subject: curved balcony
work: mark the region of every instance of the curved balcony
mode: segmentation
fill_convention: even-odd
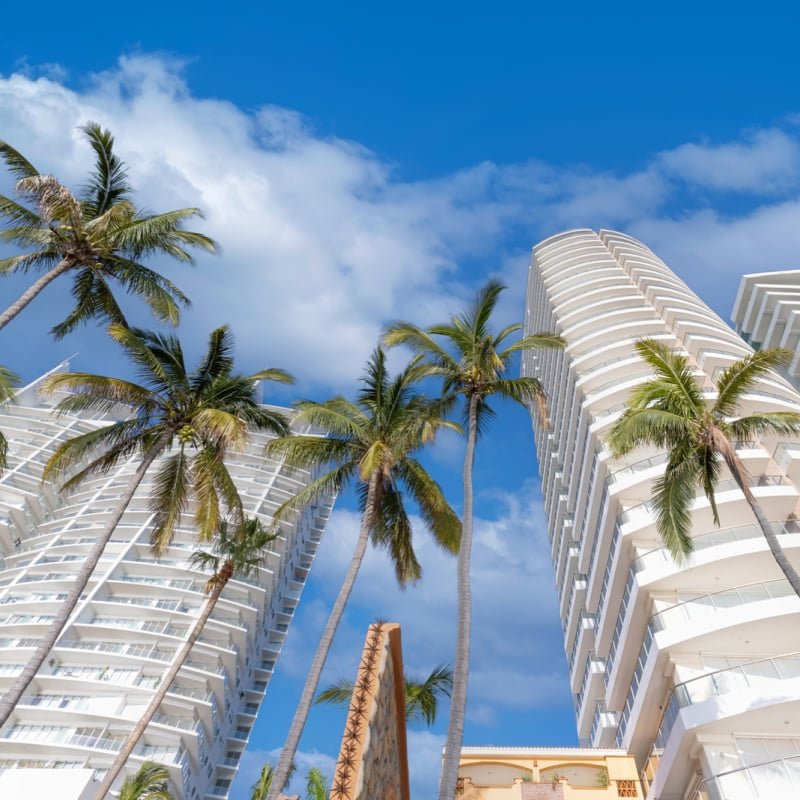
[[[783,688],[781,684],[786,680],[800,678],[800,653],[793,653],[781,657],[761,659],[747,664],[720,670],[690,679],[675,686],[671,693],[651,751],[651,757],[663,751],[673,727],[681,710],[695,704],[701,703],[713,698],[751,690],[772,694],[780,693]]]
[[[630,682],[630,687],[620,719],[620,723],[617,735],[617,745],[621,748],[649,656],[657,634],[668,629],[687,631],[686,623],[694,623],[714,618],[718,613],[759,602],[796,596],[788,581],[782,579],[772,581],[755,583],[740,587],[707,594],[674,605],[652,615],[645,631],[643,641]]]
[[[689,800],[787,800],[800,796],[800,756],[793,756],[742,768],[717,775],[702,782]]]

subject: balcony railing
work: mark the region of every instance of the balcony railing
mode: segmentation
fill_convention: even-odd
[[[800,796],[800,756],[792,756],[719,774],[702,782],[690,800],[786,800]]]
[[[790,584],[784,578],[774,581],[752,584],[742,587],[705,595],[675,605],[653,615],[646,628],[643,643],[634,670],[629,691],[620,719],[620,723],[616,738],[617,746],[621,747],[641,680],[645,665],[656,634],[669,627],[680,627],[682,623],[713,617],[717,611],[770,599],[795,596]]]
[[[693,537],[692,540],[695,552],[722,544],[763,537],[763,533],[759,525],[751,524],[715,530]],[[643,554],[633,561],[633,570],[638,573],[646,569],[650,569],[665,563],[670,565],[675,563],[667,548],[661,547]],[[800,525],[796,522],[771,522],[772,529],[778,535],[796,534],[800,532]]]
[[[717,671],[691,679],[675,686],[671,692],[655,738],[651,747],[643,777],[647,783],[651,782],[675,722],[681,710],[691,705],[703,702],[714,697],[718,697],[753,688],[762,689],[779,689],[783,680],[800,677],[800,652],[784,656],[758,660],[751,663]]]
[[[606,485],[610,486],[620,481],[634,476],[651,468],[665,464],[669,457],[669,453],[661,453],[644,459],[624,467],[610,474],[606,479]]]

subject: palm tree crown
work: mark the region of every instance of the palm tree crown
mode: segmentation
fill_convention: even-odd
[[[181,262],[192,263],[191,248],[214,253],[216,246],[208,236],[184,229],[186,221],[201,215],[198,208],[186,208],[158,214],[142,211],[133,204],[125,166],[113,151],[114,140],[111,134],[95,123],[89,123],[82,129],[95,153],[95,165],[86,183],[77,196],[53,176],[40,174],[31,163],[8,143],[0,141],[0,154],[13,176],[17,178],[16,190],[21,202],[0,195],[0,215],[5,221],[0,240],[24,249],[25,253],[0,259],[0,274],[42,269],[44,273],[20,299],[0,315],[0,328],[4,327],[51,281],[67,271],[73,274],[72,294],[75,302],[73,310],[51,330],[59,339],[91,317],[125,324],[125,318],[111,290],[109,281],[116,282],[128,292],[144,299],[159,320],[174,324],[178,323],[180,306],[188,303],[186,296],[169,280],[139,262],[148,256],[167,255]]]
[[[338,491],[351,480],[358,484],[362,523],[354,553],[309,670],[303,692],[290,727],[267,798],[274,800],[285,785],[325,662],[370,539],[388,550],[401,585],[421,577],[421,567],[412,546],[412,528],[404,502],[403,489],[416,503],[423,519],[438,544],[454,553],[458,548],[461,526],[457,516],[446,501],[440,488],[413,455],[433,438],[438,429],[460,427],[442,418],[442,402],[426,399],[412,388],[420,374],[418,360],[414,361],[393,380],[388,376],[383,350],[377,349],[371,357],[356,403],[339,397],[321,403],[305,401],[298,404],[297,418],[330,434],[280,438],[267,443],[267,454],[285,458],[289,465],[300,468],[328,469],[278,510],[277,517]]]
[[[153,516],[151,539],[156,554],[162,553],[168,546],[192,495],[195,501],[194,518],[199,539],[210,539],[224,515],[239,523],[243,523],[242,503],[224,461],[227,451],[243,448],[251,430],[266,430],[283,436],[288,430],[284,417],[258,404],[256,394],[259,380],[292,381],[287,373],[272,368],[247,376],[233,373],[232,338],[226,326],[211,333],[207,350],[195,371],[187,371],[178,339],[137,330],[115,323],[108,327],[110,335],[119,343],[138,370],[143,383],[82,373],[53,374],[42,385],[42,391],[67,393],[57,406],[61,412],[92,410],[114,414],[125,418],[64,442],[55,451],[44,469],[44,479],[76,470],[63,486],[72,488],[91,475],[104,474],[120,462],[141,453],[139,464],[80,566],[65,599],[21,673],[0,700],[0,727],[4,724],[47,657],[74,610],[113,533],[149,469],[159,457],[164,456],[149,500]]]
[[[455,793],[466,709],[471,620],[470,566],[473,520],[473,472],[476,442],[494,412],[487,402],[489,396],[498,395],[537,409],[542,424],[547,422],[545,391],[536,377],[508,378],[507,373],[516,353],[537,348],[555,348],[564,346],[563,338],[554,334],[542,333],[522,337],[512,344],[507,344],[510,337],[523,329],[520,323],[511,324],[493,335],[490,325],[492,315],[504,286],[491,279],[478,293],[472,305],[461,315],[452,316],[449,322],[424,329],[407,322],[399,322],[390,326],[384,336],[386,345],[408,345],[423,357],[426,374],[442,378],[445,403],[462,396],[465,401],[464,416],[467,423],[467,443],[464,462],[464,500],[463,529],[457,569],[458,615],[453,686],[448,731],[439,790],[439,800],[452,800]]]
[[[377,349],[370,360],[357,403],[338,397],[323,402],[303,401],[296,403],[296,420],[326,431],[328,435],[310,435],[272,439],[267,445],[266,454],[284,457],[293,467],[317,469],[328,465],[331,469],[299,492],[278,511],[278,517],[337,492],[352,480],[358,482],[361,513],[366,514],[373,544],[388,548],[400,583],[416,580],[421,576],[421,568],[412,546],[412,528],[403,499],[402,486],[416,503],[425,522],[438,544],[452,552],[457,552],[461,526],[460,521],[444,498],[440,488],[412,454],[433,439],[438,428],[460,429],[441,416],[442,405],[412,391],[419,372],[416,360],[392,381],[387,373],[383,350]],[[366,508],[370,482],[375,483],[371,512]]]
[[[760,508],[750,488],[751,480],[735,449],[735,441],[751,441],[764,434],[794,435],[800,432],[800,413],[788,411],[769,411],[735,416],[744,396],[761,377],[791,357],[785,350],[764,350],[735,362],[722,372],[716,382],[714,399],[707,399],[685,355],[671,351],[662,341],[645,339],[636,343],[636,350],[655,373],[654,377],[634,389],[624,413],[611,429],[608,441],[613,454],[620,457],[638,446],[647,444],[666,449],[669,453],[664,475],[656,481],[653,492],[658,531],[665,545],[677,561],[693,552],[690,508],[699,486],[708,499],[716,525],[720,525],[714,490],[724,463],[754,512],[777,560],[796,592],[800,595],[800,581],[785,556],[770,525]]]
[[[284,437],[289,431],[284,416],[257,403],[256,383],[267,380],[290,384],[293,378],[280,369],[266,369],[249,376],[233,374],[232,337],[227,326],[213,331],[206,352],[195,371],[188,372],[178,338],[112,324],[108,330],[138,369],[142,383],[82,373],[56,373],[45,382],[43,390],[69,392],[59,404],[60,412],[91,411],[111,412],[121,405],[136,409],[135,416],[66,441],[55,452],[46,466],[44,478],[58,476],[82,464],[64,485],[69,489],[92,475],[105,472],[138,451],[171,450],[176,442],[175,452],[165,458],[157,474],[150,505],[155,518],[151,537],[157,553],[164,552],[193,492],[195,501],[194,519],[200,541],[210,539],[219,526],[223,510],[241,521],[241,500],[223,462],[224,453],[244,447],[250,430],[265,430]]]
[[[423,329],[411,323],[400,322],[390,325],[383,339],[388,346],[407,345],[424,356],[428,374],[442,377],[444,393],[462,395],[469,402],[472,398],[476,398],[478,435],[495,412],[487,403],[487,397],[494,394],[525,404],[533,404],[546,420],[545,395],[541,382],[533,377],[508,378],[507,374],[516,353],[531,349],[563,347],[564,341],[560,336],[544,332],[522,337],[513,343],[507,344],[509,338],[523,329],[520,323],[508,325],[495,335],[490,330],[491,317],[504,286],[492,279],[479,291],[474,302],[465,313],[451,317],[450,322]]]

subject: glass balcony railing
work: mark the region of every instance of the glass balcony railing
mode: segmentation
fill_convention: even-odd
[[[652,501],[647,501],[625,510],[618,517],[618,523],[622,525],[646,515],[651,515],[655,509]],[[792,486],[791,480],[779,475],[763,475],[749,478],[749,486],[753,487],[774,486]],[[728,479],[717,483],[714,488],[716,493],[737,489],[739,488],[734,479]],[[704,495],[698,495],[696,499],[704,497]]]
[[[697,552],[707,548],[727,543],[764,537],[759,525],[751,524],[710,531],[693,537],[694,551]],[[664,564],[675,564],[668,550],[663,546],[643,554],[635,559],[633,563],[633,569],[637,573],[647,569],[654,568]],[[800,525],[796,522],[771,522],[772,529],[778,535],[795,534],[800,533]]]
[[[623,480],[633,477],[639,473],[660,465],[665,464],[669,456],[667,453],[661,453],[650,457],[646,458],[611,473],[606,479],[606,485],[610,486]]]
[[[800,796],[800,755],[751,766],[717,775],[702,782],[690,800],[787,800]]]
[[[670,694],[656,737],[651,748],[647,772],[653,774],[680,711],[684,708],[713,698],[754,689],[772,692],[782,689],[782,681],[800,677],[800,652],[779,657],[764,659],[711,673],[688,680],[675,686]]]
[[[795,596],[790,584],[784,578],[774,581],[759,583],[705,595],[677,604],[653,615],[645,631],[644,638],[631,680],[630,688],[621,714],[617,737],[617,746],[621,747],[636,698],[646,662],[657,633],[668,628],[680,627],[683,623],[714,617],[719,611],[766,600]]]

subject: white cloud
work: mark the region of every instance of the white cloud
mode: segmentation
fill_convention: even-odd
[[[719,190],[748,191],[765,194],[795,186],[800,172],[800,149],[797,140],[778,129],[755,130],[742,140],[718,145],[687,143],[660,155],[660,164],[664,170],[688,182]]]

